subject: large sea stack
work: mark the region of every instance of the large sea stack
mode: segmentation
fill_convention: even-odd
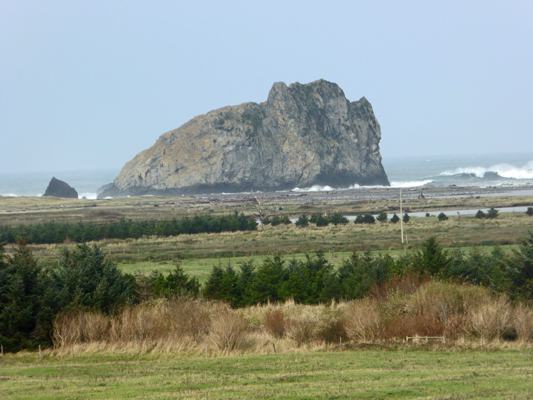
[[[236,106],[228,106],[194,118],[177,129],[163,134],[152,147],[140,153],[123,167],[113,186],[100,194],[100,199],[109,196],[153,194],[171,196],[184,194],[279,190],[308,187],[316,184],[342,188],[351,185],[390,185],[381,162],[379,144],[381,137],[380,127],[370,103],[363,97],[359,101],[349,102],[338,85],[324,80],[319,80],[308,84],[295,83],[288,86],[282,82],[274,83],[265,103],[246,103]]]
[[[78,195],[77,191],[65,182],[57,179],[53,177],[50,182],[43,196],[50,196],[62,198],[73,198],[78,199]]]

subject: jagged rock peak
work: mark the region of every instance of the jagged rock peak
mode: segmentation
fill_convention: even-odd
[[[365,97],[351,103],[338,85],[321,79],[308,84],[294,83],[288,86],[282,82],[273,83],[266,102],[258,104],[252,102],[224,107],[194,118],[177,129],[163,134],[152,147],[140,153],[123,167],[112,188],[106,190],[98,197],[149,194],[172,195],[200,193],[236,192],[254,190],[280,190],[311,186],[317,184],[343,188],[352,185],[390,185],[382,165],[379,150],[381,131],[371,105]]]
[[[77,191],[65,182],[57,179],[53,177],[50,182],[43,196],[50,196],[62,198],[73,198],[78,199],[78,195]]]

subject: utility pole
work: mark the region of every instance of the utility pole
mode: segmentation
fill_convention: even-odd
[[[404,243],[403,226],[403,219],[402,202],[402,192],[400,188],[400,212],[401,232],[401,241],[402,245]]]

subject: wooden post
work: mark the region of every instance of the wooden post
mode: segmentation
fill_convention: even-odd
[[[273,349],[275,354],[277,354],[275,346],[275,344],[276,343],[272,342]]]
[[[3,345],[4,344],[0,345],[1,349],[1,355],[3,359],[4,355]]]
[[[403,226],[403,222],[402,199],[402,192],[400,188],[400,213],[401,231],[401,241],[402,245],[404,243]]]
[[[71,357],[74,358],[74,356],[73,343],[71,346]]]
[[[206,343],[206,347],[205,354],[207,360],[208,357],[208,346]]]
[[[42,356],[41,345],[39,345],[39,360],[42,361]]]

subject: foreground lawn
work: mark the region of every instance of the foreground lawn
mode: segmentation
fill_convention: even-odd
[[[63,359],[47,356],[39,363],[37,354],[21,356],[9,354],[0,361],[0,394],[2,399],[120,399],[124,398],[155,399],[253,399],[368,398],[433,398],[437,399],[500,398],[533,398],[533,352],[529,350],[478,351],[474,350],[435,351],[407,350],[354,351],[251,356],[236,356],[220,358],[183,359],[175,355],[100,355],[78,354],[72,359],[65,355]]]

